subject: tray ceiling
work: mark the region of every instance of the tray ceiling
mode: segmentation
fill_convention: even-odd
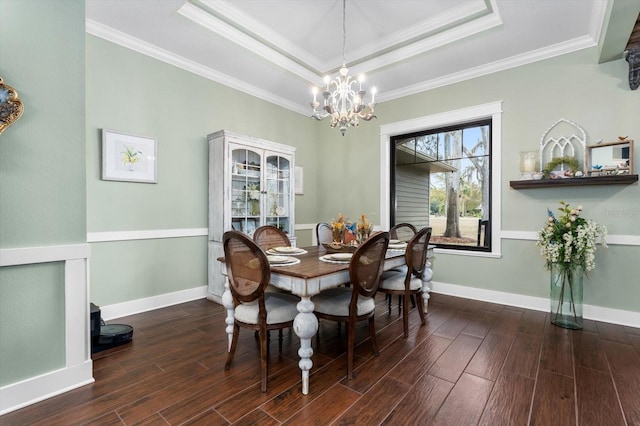
[[[306,115],[310,114],[311,86],[321,86],[323,75],[329,73],[333,76],[342,64],[342,0],[127,0],[86,0],[87,32]],[[381,102],[596,45],[602,29],[608,2],[599,0],[346,0],[346,62],[352,74],[366,73],[368,87],[375,85],[378,89],[377,101]]]

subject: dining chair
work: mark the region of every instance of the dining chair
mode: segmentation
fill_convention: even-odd
[[[398,295],[402,302],[402,308],[404,328],[404,337],[408,338],[408,323],[409,303],[411,296],[417,301],[417,307],[423,326],[425,322],[424,307],[422,295],[422,289],[423,285],[422,276],[426,266],[427,252],[432,230],[430,227],[426,227],[421,230],[408,242],[405,254],[406,265],[400,268],[383,272],[378,290],[390,296]],[[392,309],[389,305],[389,315]]]
[[[225,370],[229,370],[236,350],[240,327],[257,331],[259,335],[260,349],[261,383],[261,391],[265,393],[267,389],[268,367],[268,331],[292,327],[294,319],[298,312],[296,305],[300,300],[291,294],[265,292],[271,275],[269,262],[263,250],[246,235],[237,231],[226,231],[223,236],[223,244],[225,260],[227,268],[227,275],[235,309],[232,340],[225,365]]]
[[[330,225],[327,223],[321,222],[316,225],[316,229],[317,245],[320,246],[324,243],[331,243],[333,240],[333,234]]]
[[[367,320],[369,325],[370,340],[375,355],[378,356],[375,329],[375,295],[377,291],[384,264],[385,256],[389,240],[389,232],[377,232],[357,248],[352,257],[349,264],[350,287],[339,287],[326,290],[311,298],[315,308],[314,312],[317,318],[347,323],[348,337],[347,355],[348,359],[347,369],[348,379],[353,379],[353,367],[355,332],[356,322]]]
[[[257,228],[254,232],[253,239],[256,244],[266,252],[268,250],[275,247],[287,247],[291,246],[289,238],[285,232],[274,226],[270,225],[265,225]]]
[[[411,239],[417,232],[417,230],[415,226],[409,223],[401,223],[391,227],[389,232],[391,240],[397,239],[403,241],[407,241]]]
[[[409,241],[417,232],[417,230],[413,224],[407,223],[399,223],[392,227],[389,232],[390,234],[390,239],[393,240]],[[389,311],[391,311],[392,296],[388,294],[387,297]],[[400,310],[402,305],[401,296],[398,299],[398,309]],[[414,307],[415,305],[415,301],[413,297],[411,298]]]

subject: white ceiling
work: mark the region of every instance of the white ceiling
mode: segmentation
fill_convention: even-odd
[[[86,0],[87,32],[172,64],[308,116],[312,85],[321,86],[323,76],[329,72],[334,77],[342,62],[342,0]],[[366,87],[376,85],[378,103],[486,74],[597,45],[606,15],[608,0],[346,0],[346,61],[351,74],[367,73]]]

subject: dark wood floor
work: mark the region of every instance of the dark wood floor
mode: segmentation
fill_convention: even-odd
[[[410,337],[403,340],[401,322],[396,308],[390,317],[381,295],[376,316],[380,357],[372,357],[365,326],[359,328],[355,379],[346,381],[345,335],[339,335],[335,323],[321,322],[319,342],[315,341],[310,395],[300,394],[300,372],[297,366],[298,337],[285,334],[282,354],[278,353],[277,338],[271,344],[269,391],[261,394],[257,342],[251,332],[241,329],[239,346],[231,370],[225,372],[226,342],[223,307],[204,299],[112,321],[135,326],[133,343],[94,354],[95,383],[0,417],[1,425],[142,424],[254,425],[309,424],[415,425],[420,424],[481,425],[640,425],[640,329],[586,320],[583,331],[570,331],[550,325],[545,313],[434,294],[430,301],[427,325],[421,328],[417,313],[412,311]]]

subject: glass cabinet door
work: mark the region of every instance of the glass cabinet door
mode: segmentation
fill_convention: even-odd
[[[262,158],[260,153],[247,148],[230,146],[231,152],[231,181],[232,185],[231,196],[231,223],[232,229],[244,232],[252,237],[256,228],[261,225],[262,210],[263,208],[261,201],[263,188],[261,187]]]
[[[282,156],[269,154],[266,158],[265,164],[265,173],[266,201],[265,205],[266,221],[266,225],[270,225],[275,226],[289,234],[292,232],[290,220],[291,214],[291,177],[293,172],[291,168],[291,160]]]

